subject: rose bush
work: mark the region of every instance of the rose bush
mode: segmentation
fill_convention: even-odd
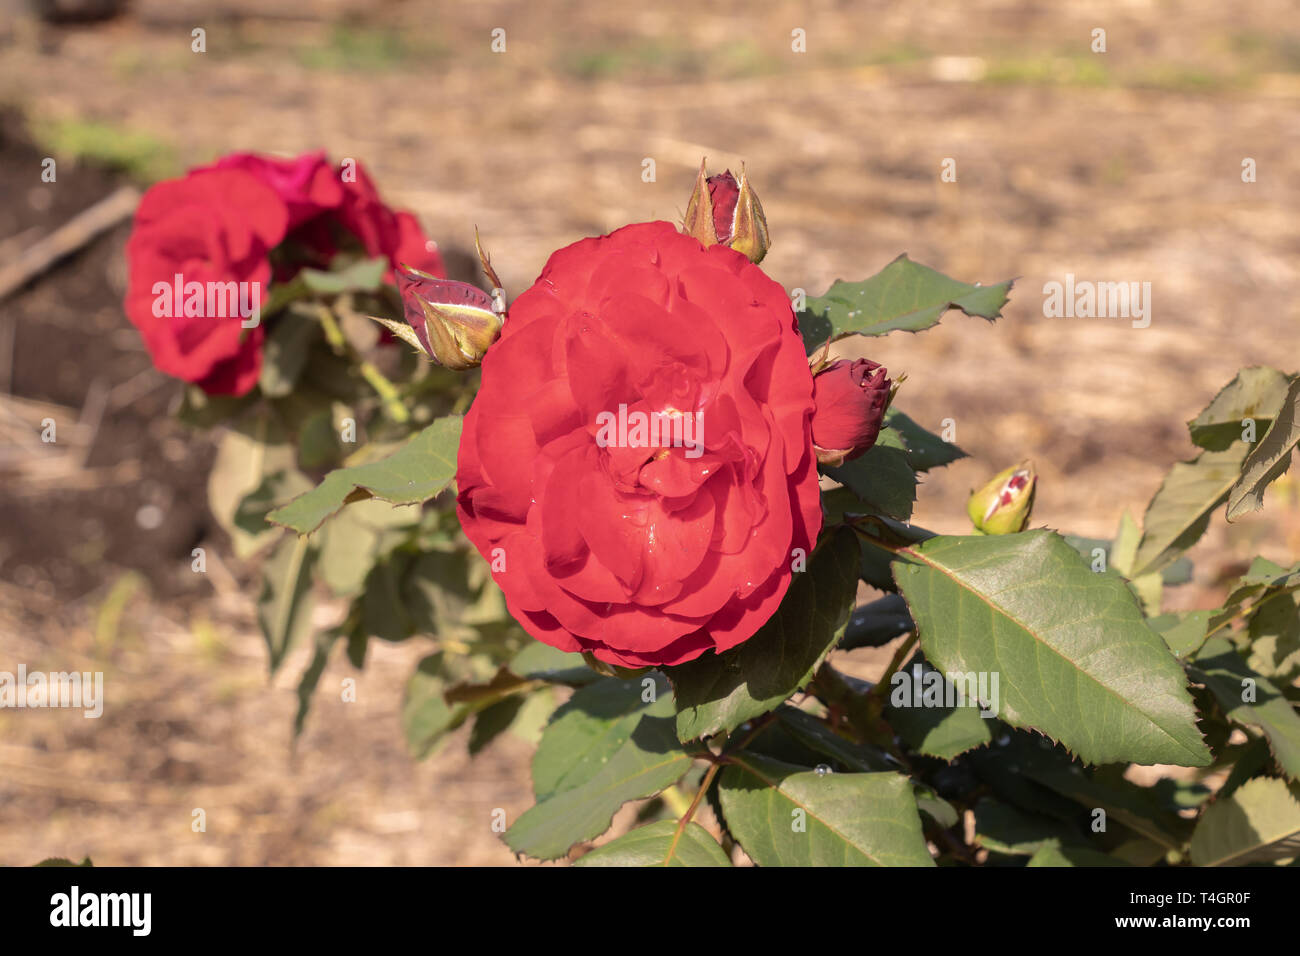
[[[266,302],[270,283],[289,283],[303,268],[328,269],[340,252],[388,260],[387,281],[393,282],[393,269],[402,262],[437,276],[444,272],[441,258],[410,213],[394,211],[382,201],[372,181],[359,164],[348,167],[346,176],[317,151],[290,160],[244,152],[227,155],[212,165],[194,169],[184,177],[154,185],[142,199],[127,248],[128,286],[125,305],[127,316],[141,332],[157,368],[213,394],[244,395],[254,388],[260,375],[265,331],[259,323],[249,328],[231,315],[211,315],[203,309],[159,311],[155,287],[181,276],[184,283],[256,283],[259,302]]]
[[[1256,509],[1300,442],[1300,374],[1245,368],[1188,426],[1198,457],[1176,465],[1137,525],[1126,513],[1113,538],[1083,538],[1031,526],[1037,475],[1025,461],[992,478],[967,504],[976,534],[935,533],[920,526],[916,490],[966,454],[955,443],[959,415],[914,421],[891,402],[902,376],[855,355],[876,335],[927,330],[951,313],[999,319],[1013,282],[961,282],[900,256],[863,281],[834,281],[821,296],[784,290],[754,266],[772,240],[749,182],[699,173],[680,234],[668,223],[641,223],[556,251],[534,285],[510,303],[480,249],[493,294],[401,269],[399,305],[379,321],[410,346],[411,379],[389,388],[370,446],[341,456],[328,427],[366,393],[347,393],[303,423],[303,466],[320,476],[320,444],[334,448],[334,469],[315,484],[290,468],[274,430],[299,402],[270,398],[261,421],[227,458],[244,484],[226,498],[230,532],[278,542],[265,561],[258,610],[273,672],[309,633],[312,657],[300,675],[296,732],[338,644],[359,669],[370,641],[431,640],[407,684],[401,720],[411,754],[424,758],[465,723],[471,755],[506,731],[539,743],[531,766],[535,804],[515,817],[493,809],[515,853],[581,864],[790,865],[1175,865],[1290,860],[1300,817],[1300,717],[1295,711],[1300,654],[1279,628],[1295,619],[1300,570],[1257,558],[1214,609],[1172,610],[1162,595],[1192,577],[1187,552],[1226,499],[1230,517]],[[316,175],[286,169],[279,200],[315,222]],[[325,631],[312,630],[314,590],[347,604]],[[1128,779],[1128,764],[1189,767],[1149,788]],[[594,846],[628,802],[639,801],[634,829]],[[313,381],[334,387],[351,372],[334,351]],[[879,648],[872,684],[844,654]],[[331,301],[320,293],[305,303],[308,321]],[[284,369],[292,340],[271,330]],[[1098,827],[1098,810],[1124,808]],[[367,265],[373,283],[385,259]]]
[[[534,636],[564,651],[589,651],[607,663],[628,666],[676,664],[741,643],[769,618],[791,583],[792,551],[807,554],[821,526],[817,471],[811,445],[812,381],[796,321],[785,291],[739,253],[720,245],[706,248],[665,221],[627,226],[603,238],[583,240],[553,254],[537,282],[514,302],[502,335],[483,363],[481,388],[465,422],[457,472],[461,524],[488,561],[499,550],[506,560],[495,576],[519,622]],[[630,414],[698,415],[701,448],[633,440],[604,447],[597,441],[601,413],[616,415],[622,407]]]

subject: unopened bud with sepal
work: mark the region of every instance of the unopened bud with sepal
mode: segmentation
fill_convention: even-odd
[[[743,166],[739,180],[729,171],[710,177],[706,176],[705,164],[702,160],[694,191],[688,203],[681,230],[707,246],[722,244],[742,253],[754,263],[761,262],[770,246],[770,239],[766,220],[761,204],[749,183]]]
[[[401,265],[395,271],[404,311],[405,323],[371,316],[394,334],[440,365],[455,370],[466,370],[479,366],[489,347],[499,338],[504,317],[499,299],[470,284],[441,278]]]
[[[985,534],[1005,534],[1018,532],[1024,529],[1030,520],[1036,487],[1037,476],[1031,461],[1026,460],[1001,472],[969,498],[968,512],[977,532]]]

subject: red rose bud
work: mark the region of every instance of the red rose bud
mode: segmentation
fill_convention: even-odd
[[[694,192],[689,200],[682,230],[707,246],[722,244],[742,253],[754,263],[761,262],[770,246],[768,229],[762,206],[749,184],[743,168],[739,182],[729,170],[708,178],[702,161]]]
[[[488,349],[500,335],[503,319],[492,296],[470,284],[440,278],[400,264],[395,271],[404,310],[405,324],[371,316],[397,336],[439,364],[454,370],[465,370],[479,366]]]
[[[815,410],[812,422],[812,438],[819,463],[837,466],[864,453],[874,445],[879,435],[884,414],[890,402],[893,384],[888,377],[888,370],[878,363],[864,359],[834,361],[814,376],[814,396]]]
[[[1036,473],[1030,461],[1024,461],[1003,471],[971,496],[968,503],[968,513],[977,531],[984,534],[1000,534],[1015,533],[1024,529],[1030,518],[1036,487]]]

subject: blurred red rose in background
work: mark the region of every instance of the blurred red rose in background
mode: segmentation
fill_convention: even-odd
[[[268,252],[284,238],[288,220],[287,207],[275,191],[250,173],[237,169],[195,171],[183,178],[157,184],[146,192],[136,212],[133,230],[127,244],[128,284],[125,305],[127,317],[140,331],[157,369],[216,394],[242,395],[255,387],[261,368],[262,324],[246,329],[240,315],[185,314],[184,298],[178,303],[164,285],[198,283],[206,289],[209,283],[253,283],[262,302],[271,277]]]
[[[444,270],[440,254],[430,243],[412,214],[393,210],[383,202],[362,164],[347,160],[344,165],[331,165],[322,150],[289,160],[250,153],[234,153],[221,158],[212,168],[237,168],[250,172],[274,189],[289,209],[290,218],[285,254],[277,265],[276,279],[285,282],[304,266],[326,269],[335,255],[350,245],[366,256],[387,258],[391,267],[403,263],[430,274],[443,276]]]
[[[260,374],[265,333],[260,321],[250,327],[230,310],[186,306],[189,284],[238,284],[243,295],[254,282],[259,303],[266,303],[270,282],[287,282],[304,267],[327,269],[338,252],[351,251],[366,257],[383,257],[390,263],[388,281],[393,281],[392,267],[402,262],[441,277],[444,264],[411,214],[386,207],[361,165],[332,166],[322,151],[288,159],[245,153],[230,154],[181,178],[154,185],[143,197],[127,247],[128,270],[127,315],[141,332],[157,368],[214,394],[243,395],[255,387]],[[162,283],[179,288],[174,296],[162,292]]]
[[[464,423],[458,462],[459,516],[466,533],[488,561],[514,615],[531,634],[549,644],[623,666],[673,665],[737,645],[753,635],[775,610],[791,581],[794,549],[810,550],[822,521],[811,435],[812,379],[795,318],[784,290],[739,253],[720,245],[706,248],[667,222],[628,225],[606,237],[583,240],[553,254],[538,281],[512,304],[502,335],[483,360],[481,388]]]

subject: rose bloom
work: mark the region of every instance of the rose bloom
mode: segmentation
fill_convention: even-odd
[[[464,422],[457,472],[459,518],[469,538],[490,563],[513,615],[535,637],[564,651],[588,651],[606,663],[632,667],[680,664],[711,650],[725,650],[751,637],[776,609],[791,582],[793,552],[810,550],[821,525],[818,479],[811,441],[812,380],[796,321],[783,289],[740,254],[722,245],[707,248],[666,222],[630,225],[605,237],[583,240],[553,254],[538,281],[512,304],[501,336],[482,361],[482,386]],[[659,411],[668,421],[698,414],[694,433],[660,428],[657,445],[607,425],[621,410],[629,422]]]
[[[284,238],[289,211],[274,190],[246,171],[229,169],[195,171],[183,178],[159,183],[148,190],[137,209],[133,229],[127,244],[128,285],[124,308],[128,317],[139,330],[158,370],[199,386],[211,394],[244,394],[255,386],[261,371],[262,324],[246,330],[239,316],[158,316],[155,282],[171,284],[178,273],[185,283],[256,283],[260,299],[264,302],[271,277],[268,252]]]
[[[329,162],[323,150],[288,159],[239,152],[222,157],[212,168],[236,168],[248,171],[273,188],[289,208],[290,218],[285,251],[276,269],[276,280],[287,281],[303,266],[327,270],[335,254],[351,245],[368,256],[388,258],[390,266],[405,264],[437,276],[445,274],[439,251],[427,248],[427,239],[413,214],[393,210],[380,199],[380,195],[361,163],[354,164],[345,180],[341,167]],[[388,281],[394,281],[390,270]]]
[[[288,159],[245,153],[230,154],[181,178],[156,184],[143,197],[127,247],[128,270],[127,317],[139,328],[157,368],[213,394],[243,395],[255,388],[260,375],[265,331],[261,324],[246,330],[237,316],[156,316],[154,285],[181,275],[183,283],[256,283],[259,302],[266,303],[271,281],[287,282],[304,267],[328,269],[335,254],[350,249],[364,256],[387,258],[391,267],[403,262],[437,276],[444,274],[439,252],[427,248],[426,239],[413,215],[386,207],[359,163],[354,181],[345,181],[322,151]],[[380,340],[393,340],[385,330]]]

